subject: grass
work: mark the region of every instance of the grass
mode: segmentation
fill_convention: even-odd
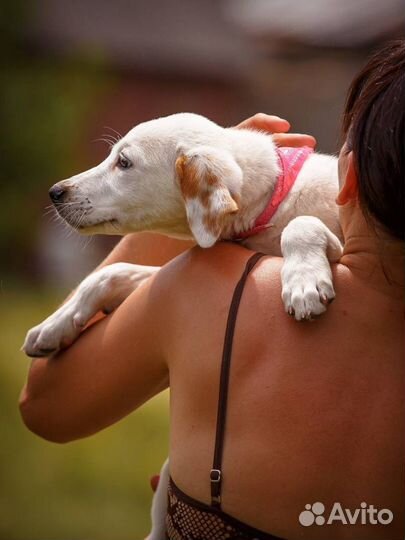
[[[152,494],[149,484],[149,477],[158,471],[167,454],[168,436],[168,395],[164,393],[116,425],[90,438],[65,445],[57,445],[41,440],[26,429],[20,418],[17,405],[18,395],[25,379],[29,361],[19,350],[27,329],[42,320],[56,305],[61,296],[40,291],[36,293],[0,292],[2,309],[0,315],[1,330],[0,359],[0,540],[135,540],[144,538],[149,530],[149,511]]]

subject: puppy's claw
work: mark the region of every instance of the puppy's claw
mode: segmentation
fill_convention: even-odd
[[[325,294],[321,294],[320,296],[320,300],[323,305],[327,306],[331,304],[334,301],[335,297],[333,296],[328,296]]]
[[[40,349],[39,353],[40,352],[42,354],[47,355],[55,353],[58,349],[56,348],[48,348],[46,349]]]
[[[79,329],[85,328],[84,327],[86,323],[80,316],[76,315],[73,318],[73,324],[74,328]]]
[[[34,351],[24,350],[24,351],[26,355],[32,358],[42,358],[47,357],[54,354],[59,350],[57,349],[39,349]]]

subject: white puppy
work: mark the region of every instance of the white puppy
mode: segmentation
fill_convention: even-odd
[[[73,227],[85,234],[123,234],[140,231],[152,231],[179,238],[193,238],[202,248],[210,247],[219,240],[237,240],[250,249],[285,257],[282,272],[282,296],[286,311],[300,321],[321,314],[335,295],[329,261],[337,261],[341,255],[340,230],[335,202],[338,187],[336,158],[329,156],[305,152],[304,158],[298,153],[285,162],[285,154],[277,149],[270,135],[247,129],[223,128],[203,117],[194,114],[184,113],[150,121],[137,126],[115,144],[106,160],[92,169],[57,184],[51,188],[50,195],[60,215]],[[99,310],[112,311],[141,283],[159,268],[122,263],[117,263],[103,268],[89,275],[66,303],[42,323],[28,332],[23,348],[26,354],[33,357],[49,355],[72,343],[88,320]],[[162,538],[167,471],[166,465],[154,505],[156,509],[151,540]],[[296,160],[301,161],[295,181],[288,187],[289,172],[283,169],[296,167]]]

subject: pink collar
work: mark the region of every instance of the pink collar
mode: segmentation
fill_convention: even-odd
[[[232,240],[236,241],[244,239],[259,233],[272,226],[270,222],[280,205],[282,203],[292,187],[302,167],[306,160],[313,152],[312,148],[306,146],[297,148],[283,147],[276,148],[281,168],[281,173],[277,179],[275,188],[265,208],[255,221],[252,228],[244,232],[235,235]]]

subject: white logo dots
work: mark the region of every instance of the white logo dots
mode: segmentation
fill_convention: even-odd
[[[301,525],[307,527],[315,524],[320,526],[325,524],[325,519],[322,514],[324,513],[325,509],[324,503],[318,502],[311,504],[306,504],[304,511],[300,513],[299,517],[299,521]]]

